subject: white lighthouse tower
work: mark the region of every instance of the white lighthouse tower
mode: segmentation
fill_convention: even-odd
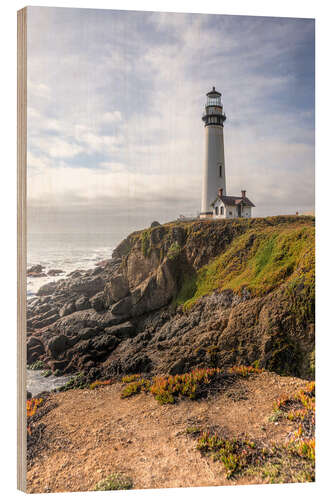
[[[214,86],[211,91],[207,93],[207,100],[202,118],[205,123],[205,160],[203,168],[202,199],[200,217],[205,218],[213,215],[213,209],[212,205],[217,196],[217,191],[222,189],[223,195],[226,195],[225,165],[224,150],[223,124],[226,118],[221,101],[221,93],[215,90]]]

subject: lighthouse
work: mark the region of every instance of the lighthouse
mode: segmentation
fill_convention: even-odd
[[[202,197],[200,218],[205,218],[213,216],[213,204],[217,196],[217,191],[222,190],[223,194],[226,195],[225,163],[224,150],[224,138],[223,134],[224,122],[226,118],[221,100],[221,93],[214,88],[206,94],[207,99],[202,118],[205,124],[205,158],[203,168]]]

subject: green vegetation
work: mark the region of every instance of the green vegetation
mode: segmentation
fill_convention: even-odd
[[[223,463],[226,471],[226,477],[230,478],[243,471],[250,465],[256,461],[258,462],[267,455],[267,451],[264,449],[259,450],[254,442],[249,440],[236,440],[238,439],[228,440],[223,438],[216,434],[211,435],[209,431],[202,433],[197,442],[197,449],[203,453],[212,456],[213,459]]]
[[[122,378],[122,382],[125,383],[129,383],[135,381],[136,381],[142,378],[143,377],[139,374],[134,374],[130,375],[127,375],[123,377]]]
[[[89,385],[89,389],[93,390],[99,387],[104,387],[102,386],[110,385],[112,384],[112,380],[110,379],[106,380],[97,380],[92,383]]]
[[[29,365],[27,365],[27,368],[31,370],[41,370],[45,369],[45,365],[43,361],[39,360]]]
[[[178,306],[182,305],[191,297],[193,297],[196,292],[197,288],[197,275],[193,270],[192,272],[184,273],[181,278],[181,283],[179,291],[176,297],[173,302],[173,306]]]
[[[295,226],[289,227],[267,227],[260,229],[250,229],[232,241],[227,250],[198,271],[196,276],[189,276],[185,277],[176,300],[177,304],[183,304],[185,309],[190,308],[199,298],[216,290],[230,289],[239,294],[245,286],[254,295],[264,295],[286,282],[288,283],[288,294],[295,302],[294,307],[298,310],[299,322],[313,313],[312,297],[314,297],[314,228],[310,226]]]
[[[57,389],[57,391],[62,392],[72,389],[84,389],[88,387],[89,386],[87,380],[85,376],[82,372],[80,372],[69,380],[66,384]]]
[[[189,426],[191,427],[187,427],[185,431],[187,435],[189,435],[193,436],[197,435],[201,433],[201,431],[200,427],[194,426]]]
[[[203,431],[197,439],[196,446],[201,453],[223,463],[227,479],[242,474],[261,476],[264,481],[272,483],[295,482],[304,482],[315,481],[315,444],[314,431],[315,409],[315,382],[310,382],[303,388],[290,397],[283,396],[275,402],[273,407],[274,411],[269,421],[274,422],[283,419],[287,419],[298,424],[297,429],[285,444],[279,445],[272,443],[267,449],[262,443],[244,438],[227,439],[215,432]],[[187,435],[195,437],[200,429],[194,427],[186,429]]]
[[[105,479],[101,481],[95,486],[94,491],[100,491],[121,490],[127,490],[133,488],[133,483],[132,479],[126,476],[121,473],[112,473]]]
[[[170,260],[174,260],[180,255],[181,251],[181,247],[178,242],[173,242],[170,247],[168,251],[167,256]]]
[[[126,398],[139,393],[142,391],[148,392],[150,389],[150,381],[146,379],[142,378],[139,378],[139,379],[132,381],[122,390],[121,394],[121,398]]]
[[[152,381],[144,378],[139,375],[132,375],[123,377],[122,382],[128,384],[123,389],[121,393],[122,398],[129,397],[142,391],[151,393],[160,404],[174,404],[180,396],[194,400],[200,397],[206,396],[212,386],[216,386],[221,378],[225,377],[226,374],[236,375],[246,377],[252,374],[257,374],[262,372],[262,370],[249,366],[240,366],[230,368],[227,372],[223,373],[217,368],[207,368],[195,369],[190,372],[179,375],[165,375],[155,376]]]
[[[150,252],[150,235],[151,231],[149,229],[141,232],[140,236],[141,242],[141,249],[142,253],[145,257],[149,256]]]

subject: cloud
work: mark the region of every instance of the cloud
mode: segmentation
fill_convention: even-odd
[[[256,205],[256,215],[262,215],[312,207],[314,202],[314,24],[312,20],[159,13],[146,13],[34,7],[30,9],[28,88],[29,203],[33,206],[60,212],[86,208],[92,212],[114,207],[114,216],[154,210],[152,218],[173,218],[186,211],[196,213],[200,206],[201,176],[204,154],[204,133],[200,115],[208,89],[213,85],[221,89],[227,115],[225,134],[227,185],[230,195],[245,187]]]

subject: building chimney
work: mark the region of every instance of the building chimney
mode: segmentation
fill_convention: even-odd
[[[246,195],[246,190],[242,190],[241,193],[243,199],[245,199]]]
[[[221,199],[223,195],[223,188],[219,188],[218,191],[218,195]]]

